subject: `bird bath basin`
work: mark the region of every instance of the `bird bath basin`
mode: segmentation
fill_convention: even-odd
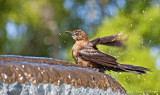
[[[92,68],[88,68],[82,67],[72,63],[58,60],[52,58],[40,57],[19,56],[13,55],[0,55],[0,95],[94,95],[112,95],[124,95],[126,94],[126,90],[115,80],[109,76],[105,74],[92,70]]]

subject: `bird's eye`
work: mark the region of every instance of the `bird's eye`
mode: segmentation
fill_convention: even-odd
[[[78,36],[81,34],[79,33],[74,34],[77,36]]]

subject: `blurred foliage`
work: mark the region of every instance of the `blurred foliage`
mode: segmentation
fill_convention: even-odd
[[[46,25],[51,22],[45,23],[47,22],[44,16],[44,14],[42,10],[46,8],[45,13],[47,10],[47,8],[45,6],[46,2],[44,1],[31,1],[16,0],[10,1],[0,0],[0,7],[1,5],[0,12],[0,18],[1,22],[0,23],[0,40],[1,38],[0,45],[0,53],[3,54],[19,54],[23,55],[42,56],[51,56],[50,52],[53,51],[57,53],[55,47],[55,51],[50,49],[47,49],[47,47],[52,46],[54,46],[55,43],[60,42],[56,39],[58,39],[55,34],[54,32],[54,34],[50,31],[55,31],[53,30]],[[58,41],[57,42],[49,41],[47,40],[51,39],[51,38]],[[51,16],[50,18],[49,16],[47,20],[52,20]],[[50,12],[49,14],[45,14],[45,16],[50,15]],[[11,27],[14,25],[14,26],[12,29]],[[52,21],[51,21],[52,23],[54,22]],[[8,24],[8,29],[7,27]],[[23,35],[18,35],[21,34]]]
[[[160,44],[160,0],[13,0],[9,1],[5,0],[0,0],[0,54],[14,54],[32,56],[44,56],[57,58],[59,59],[63,59],[74,62],[71,56],[71,48],[74,42],[71,37],[65,34],[64,31],[79,29],[85,30],[89,37],[90,38],[101,37],[118,33],[123,31],[123,36],[128,35],[128,40],[126,43],[127,48],[118,48],[114,47],[98,46],[100,50],[117,58],[119,63],[126,64],[131,64],[135,65],[142,66],[149,68],[153,72],[148,72],[148,75],[136,75],[129,73],[117,73],[111,72],[112,77],[113,77],[122,84],[129,94],[160,94],[160,75],[158,67],[155,64],[160,52],[153,52],[152,49],[155,48],[159,50]],[[107,70],[106,73],[110,73]]]

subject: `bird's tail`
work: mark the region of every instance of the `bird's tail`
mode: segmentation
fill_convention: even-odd
[[[130,72],[138,74],[146,74],[146,71],[151,71],[147,68],[141,67],[140,66],[136,66],[125,64],[118,64],[120,65],[119,68],[120,69],[121,69],[123,73],[123,71],[126,72]]]

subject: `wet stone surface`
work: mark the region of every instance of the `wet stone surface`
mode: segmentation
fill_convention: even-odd
[[[24,89],[28,87],[26,83],[30,83],[29,87],[36,87],[37,91],[42,90],[43,93],[48,93],[44,91],[50,87],[48,85],[46,89],[44,89],[46,84],[50,84],[50,86],[58,87],[62,87],[58,89],[62,90],[65,89],[65,86],[70,86],[74,87],[74,90],[79,89],[81,88],[86,89],[84,88],[95,89],[100,89],[103,91],[107,91],[111,88],[111,91],[118,91],[122,94],[126,93],[125,89],[115,80],[109,76],[105,74],[97,72],[91,69],[79,66],[78,65],[63,61],[52,59],[54,58],[34,57],[19,56],[1,55],[0,58],[0,90],[4,89],[3,90],[5,94],[5,85],[9,90],[9,86],[11,88],[13,92],[6,92],[9,93],[13,93],[14,91],[14,87],[20,89],[15,92],[15,94],[16,95],[20,95],[16,93],[21,93],[25,91]],[[73,89],[70,88],[70,90],[73,90]],[[62,92],[64,91],[59,91]],[[30,92],[25,92],[28,93]],[[70,92],[65,92],[68,93]]]

